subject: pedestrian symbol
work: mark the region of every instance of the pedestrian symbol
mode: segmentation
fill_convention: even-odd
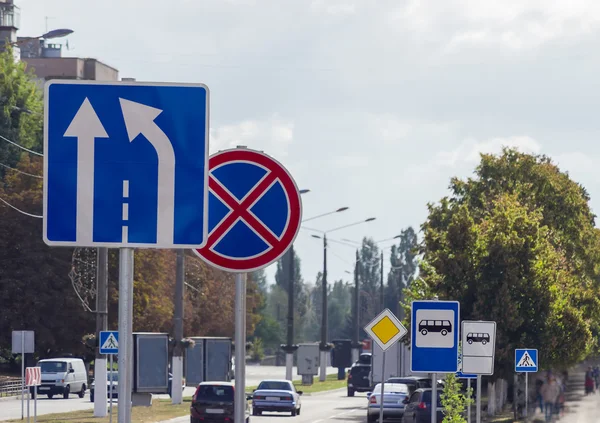
[[[533,349],[515,349],[515,372],[537,372],[538,366],[538,359],[537,350]]]
[[[118,331],[104,331],[100,333],[100,343],[99,341],[100,349],[100,354],[118,354]]]

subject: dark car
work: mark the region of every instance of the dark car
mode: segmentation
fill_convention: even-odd
[[[355,363],[351,368],[348,373],[347,382],[347,395],[351,397],[354,396],[355,392],[366,392],[371,391],[371,387],[370,383],[369,374],[371,370],[371,365],[368,365]]]
[[[190,409],[190,423],[222,423],[234,421],[234,387],[232,383],[226,382],[203,382],[197,387],[196,391],[192,397],[192,401]],[[246,401],[246,423],[249,423],[249,408]]]
[[[415,391],[420,388],[431,388],[432,386],[431,378],[426,377],[410,376],[405,377],[392,377],[386,380],[386,383],[403,384],[407,385],[409,389],[409,393],[411,394]]]
[[[404,400],[405,404],[404,413],[402,423],[427,423],[431,422],[432,404],[432,389],[426,388],[421,388],[413,392],[411,396]],[[438,422],[442,422],[444,417],[441,401],[441,393],[439,389],[437,392],[436,413]]]

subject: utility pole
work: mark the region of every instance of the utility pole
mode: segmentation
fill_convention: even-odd
[[[352,357],[353,362],[358,361],[359,357],[361,344],[359,341],[360,328],[359,311],[359,297],[360,293],[359,288],[359,253],[357,249],[356,253],[356,257],[354,273],[353,316]]]
[[[294,333],[294,314],[295,280],[295,258],[293,245],[292,244],[288,252],[288,268],[289,272],[288,291],[287,331],[287,344],[281,346],[286,355],[286,380],[292,380],[293,376],[293,355],[297,348],[293,341]]]
[[[171,392],[172,404],[181,404],[183,401],[183,393],[181,387],[183,383],[183,348],[181,342],[183,338],[184,293],[185,257],[185,250],[178,248],[176,258],[176,278],[174,304],[174,318],[173,322],[174,328],[175,346],[173,352],[172,369],[173,379],[172,377]]]
[[[331,348],[330,347],[327,342],[327,321],[328,323],[327,300],[327,239],[326,234],[323,234],[323,252],[324,264],[322,282],[322,314],[321,331],[320,354],[320,369],[319,380],[322,382],[326,380],[327,355]]]
[[[380,310],[378,311],[382,311],[384,308],[384,268],[383,270],[384,264],[384,257],[383,250],[381,251],[380,264],[381,268],[380,269]]]
[[[96,319],[96,338],[97,342],[95,354],[94,376],[95,384],[94,417],[103,417],[107,416],[107,363],[106,356],[100,353],[100,347],[99,342],[100,336],[100,332],[108,330],[108,248],[97,248],[97,272]]]

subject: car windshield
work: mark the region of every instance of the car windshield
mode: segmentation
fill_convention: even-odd
[[[220,385],[199,385],[196,397],[197,399],[221,401],[234,401],[234,391],[232,386]]]
[[[278,381],[264,381],[259,384],[258,389],[259,390],[282,390],[291,391],[290,385],[288,382]]]
[[[41,372],[44,373],[59,373],[66,372],[67,370],[67,363],[65,362],[42,362],[38,364],[41,368]]]
[[[407,385],[403,384],[393,383],[386,383],[384,386],[384,392],[387,393],[402,393],[407,394],[409,389]],[[377,384],[372,392],[377,393],[381,393],[381,384]]]

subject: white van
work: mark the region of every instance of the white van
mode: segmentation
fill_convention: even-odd
[[[39,394],[48,395],[49,399],[56,395],[63,395],[63,398],[67,399],[71,393],[77,394],[80,398],[84,397],[87,387],[87,372],[83,360],[75,358],[55,358],[53,359],[44,359],[39,361],[37,365],[41,368],[41,374],[42,384],[37,389]]]

